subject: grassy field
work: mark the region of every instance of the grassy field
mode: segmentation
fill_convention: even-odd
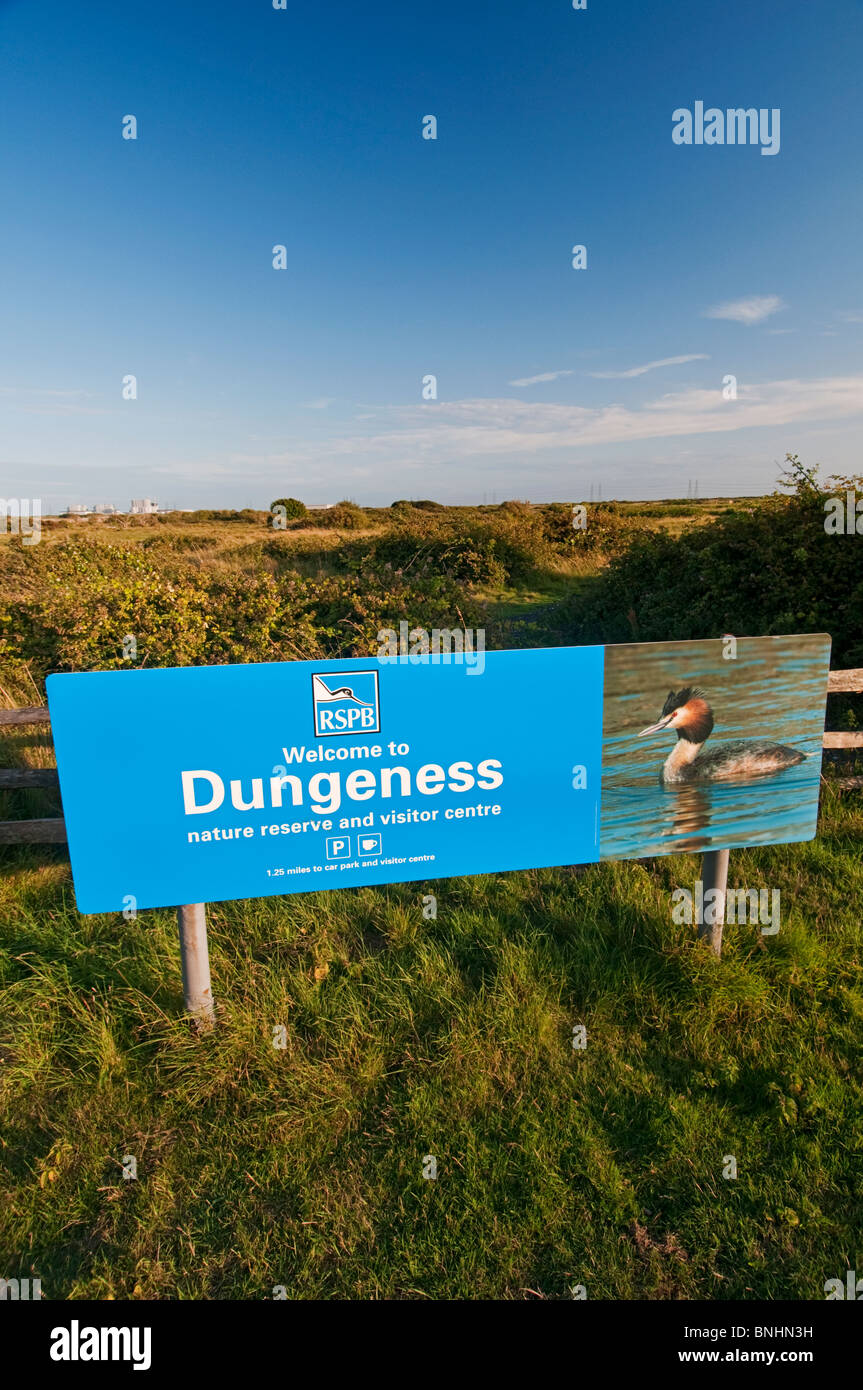
[[[198,1038],[184,1021],[174,912],[83,917],[76,913],[68,865],[55,849],[0,849],[0,1274],[40,1277],[46,1298],[271,1298],[277,1285],[301,1298],[566,1299],[582,1284],[589,1298],[821,1299],[825,1280],[863,1267],[863,1112],[861,935],[863,795],[824,784],[818,839],[810,844],[732,853],[730,883],[779,887],[784,909],[780,935],[762,938],[756,926],[727,926],[721,962],[671,917],[671,892],[699,878],[699,860],[687,856],[211,905],[208,928],[219,1028]],[[476,584],[468,596],[489,617],[489,646],[555,639],[557,603],[594,580],[605,559],[563,556],[519,582]],[[248,574],[260,563],[260,533],[250,524],[208,529],[177,521],[167,530],[201,569]],[[299,529],[281,538],[295,575],[328,575],[346,537]],[[0,765],[50,765],[50,742],[27,729],[1,741]],[[6,705],[40,702],[40,674],[16,662],[0,678]],[[0,818],[51,813],[50,793],[0,794]],[[141,545],[155,530],[98,527],[113,544]],[[9,588],[28,593],[25,570],[9,567]],[[710,508],[701,516],[667,518],[674,527],[705,524]],[[124,1155],[136,1157],[137,1180],[123,1181]],[[437,920],[423,918],[422,898],[436,895]],[[278,581],[288,561],[269,555],[265,561]],[[587,1048],[573,1049],[573,1027],[586,1026]],[[61,525],[45,534],[52,547],[70,534]],[[722,1176],[733,1154],[738,1177]]]

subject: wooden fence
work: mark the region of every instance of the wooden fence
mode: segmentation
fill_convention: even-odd
[[[203,1023],[212,1022],[213,1008],[207,948],[205,904],[189,904],[178,907],[184,993],[186,1009]],[[44,819],[0,821],[0,844],[65,844],[67,840],[65,823],[62,817]],[[0,790],[41,788],[59,790],[58,773],[53,769],[0,769]],[[725,892],[728,866],[728,850],[705,852],[703,874],[704,891],[714,887]],[[0,711],[0,727],[51,725],[47,707],[33,706]],[[829,672],[828,694],[863,693],[863,667]],[[823,748],[829,750],[863,749],[863,732],[824,732]],[[721,951],[722,921],[715,926],[701,926],[699,934],[708,939],[716,955]],[[863,776],[837,777],[835,784],[841,788],[863,788]]]

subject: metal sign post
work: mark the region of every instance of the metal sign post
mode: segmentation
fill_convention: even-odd
[[[182,905],[177,908],[179,929],[182,974],[185,1008],[195,1021],[200,1031],[208,1031],[215,1023],[209,962],[205,903]]]
[[[716,890],[719,894],[716,904],[713,924],[701,922],[698,927],[698,937],[707,940],[711,950],[717,957],[721,956],[723,926],[725,921],[726,892],[729,862],[729,849],[704,852],[702,872],[703,890],[705,900],[710,890]]]

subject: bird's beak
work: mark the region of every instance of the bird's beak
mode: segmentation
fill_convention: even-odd
[[[665,729],[670,723],[672,715],[665,717],[656,723],[646,728],[639,732],[638,737],[646,736]]]

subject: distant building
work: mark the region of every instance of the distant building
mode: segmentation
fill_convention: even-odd
[[[129,508],[131,514],[154,514],[158,513],[158,506],[156,502],[148,498],[141,499],[133,499]]]
[[[91,509],[84,504],[76,503],[68,506],[63,514],[70,516],[79,516],[90,515]]]
[[[94,506],[93,511],[95,514],[104,515],[117,515],[119,510],[111,504],[103,503]]]

